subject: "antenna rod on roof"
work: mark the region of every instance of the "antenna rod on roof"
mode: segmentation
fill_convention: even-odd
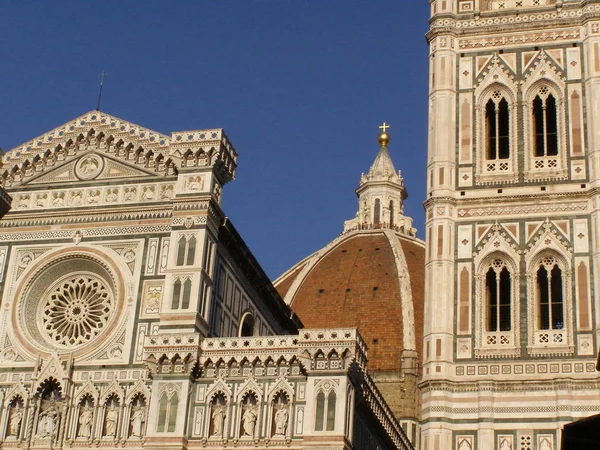
[[[99,111],[100,109],[100,107],[102,92],[104,78],[107,74],[103,69],[102,72],[99,74],[100,78],[100,83],[99,94],[98,99],[97,106],[96,110]]]

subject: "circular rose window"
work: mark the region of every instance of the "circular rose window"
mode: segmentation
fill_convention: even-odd
[[[94,257],[82,254],[65,256],[50,263],[31,276],[25,285],[15,309],[16,318],[21,325],[15,329],[27,346],[32,346],[42,351],[70,351],[85,352],[88,346],[94,347],[95,343],[102,342],[115,327],[123,305],[120,299],[119,284],[109,266]]]
[[[43,322],[43,330],[53,342],[63,345],[78,345],[88,342],[105,328],[114,308],[114,301],[111,290],[102,279],[92,274],[74,274],[66,277],[50,287],[41,304],[41,314]]]

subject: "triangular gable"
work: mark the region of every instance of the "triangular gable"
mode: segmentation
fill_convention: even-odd
[[[228,401],[232,398],[233,392],[231,385],[227,384],[223,378],[219,378],[213,382],[213,383],[209,388],[207,394],[207,398],[212,402],[213,397],[219,393],[223,393],[226,397],[226,401]]]
[[[57,184],[80,182],[115,180],[121,179],[146,177],[157,177],[156,173],[142,167],[136,167],[108,156],[100,154],[94,150],[84,154],[77,159],[46,171],[40,175],[35,176],[28,180],[23,182],[22,185]]]
[[[527,248],[526,252],[527,260],[529,261],[542,251],[547,250],[553,250],[562,255],[571,253],[572,249],[567,237],[563,235],[561,229],[547,219],[537,231],[534,235],[527,243]]]
[[[234,178],[237,165],[237,153],[222,129],[194,130],[174,132],[170,137],[99,111],[91,111],[8,152],[2,157],[0,167],[0,184],[7,187],[20,185],[33,179],[48,182],[48,178],[42,176],[53,169],[63,167],[62,171],[53,174],[52,181],[70,181],[75,174],[78,179],[90,180],[100,176],[105,179],[118,178],[147,174],[166,175],[176,175],[178,167],[199,167],[214,166],[217,161],[222,161],[220,172],[225,182]],[[105,167],[101,165],[98,155],[112,158]],[[95,156],[88,162],[81,157],[88,152],[96,152]],[[64,165],[76,161],[75,166]],[[116,166],[113,161],[120,161]]]
[[[59,381],[69,379],[72,371],[72,360],[70,357],[68,361],[63,361],[56,352],[53,352],[48,360],[42,361],[32,379],[36,380],[40,382],[48,378],[53,378]]]
[[[274,399],[278,392],[283,392],[287,393],[289,399],[294,398],[294,388],[284,377],[280,377],[276,382],[276,383],[271,386],[268,393],[268,399]]]
[[[124,394],[123,387],[119,385],[119,383],[114,379],[110,384],[103,388],[99,401],[99,405],[105,405],[111,395],[115,394],[118,398],[119,402],[123,402]]]
[[[514,85],[515,74],[508,66],[498,55],[494,55],[489,61],[480,74],[479,74],[475,83],[477,94],[487,87],[493,84],[500,84],[512,89]]]
[[[148,387],[144,381],[140,378],[128,391],[127,395],[125,399],[125,404],[129,404],[139,395],[143,396],[146,402],[149,402],[150,396],[150,391]]]
[[[501,225],[497,223],[492,226],[479,243],[476,248],[475,265],[478,267],[483,260],[489,255],[493,253],[500,252],[509,255],[516,265],[518,263],[520,252],[518,249],[518,243],[510,233]]]
[[[21,383],[15,383],[4,396],[4,406],[6,409],[15,398],[20,397],[24,402],[29,396],[29,394]]]
[[[20,164],[27,160],[33,161],[36,156],[44,157],[44,151],[55,149],[59,146],[66,147],[64,144],[70,141],[77,142],[80,136],[89,137],[90,130],[95,130],[95,137],[103,135],[105,140],[112,135],[117,143],[120,138],[125,142],[135,142],[147,149],[157,153],[168,151],[170,140],[169,136],[159,133],[99,111],[90,111],[7,152],[2,159],[3,166]]]
[[[524,73],[525,83],[524,81],[522,91],[526,93],[533,84],[541,80],[548,80],[554,83],[559,89],[564,87],[566,78],[563,70],[550,58],[546,52],[542,51],[533,61]]]
[[[96,402],[98,398],[99,394],[98,390],[94,384],[91,380],[87,380],[82,386],[77,389],[74,398],[74,403],[77,404],[81,403],[82,399],[86,396],[90,397]]]
[[[263,393],[262,389],[254,377],[250,377],[246,379],[246,380],[239,389],[237,395],[238,401],[241,402],[247,394],[251,392],[257,395],[258,400],[262,399]]]

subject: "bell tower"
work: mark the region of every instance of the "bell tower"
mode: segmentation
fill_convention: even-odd
[[[429,110],[426,216],[427,249],[422,400],[422,450],[533,449],[554,450],[560,447],[560,430],[568,422],[600,412],[597,389],[589,383],[597,379],[594,362],[598,349],[600,310],[598,299],[600,146],[600,0],[431,0],[431,22],[427,37],[430,47]]]

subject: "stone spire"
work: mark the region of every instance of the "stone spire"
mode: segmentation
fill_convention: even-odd
[[[404,181],[400,171],[396,171],[387,148],[391,139],[386,130],[390,127],[385,122],[379,128],[383,130],[378,137],[380,148],[368,174],[361,174],[359,186],[355,191],[359,199],[359,209],[355,218],[345,222],[344,227],[344,232],[356,229],[393,229],[403,234],[415,236],[417,231],[412,227],[412,219],[404,215],[404,201],[408,195],[404,186]]]

